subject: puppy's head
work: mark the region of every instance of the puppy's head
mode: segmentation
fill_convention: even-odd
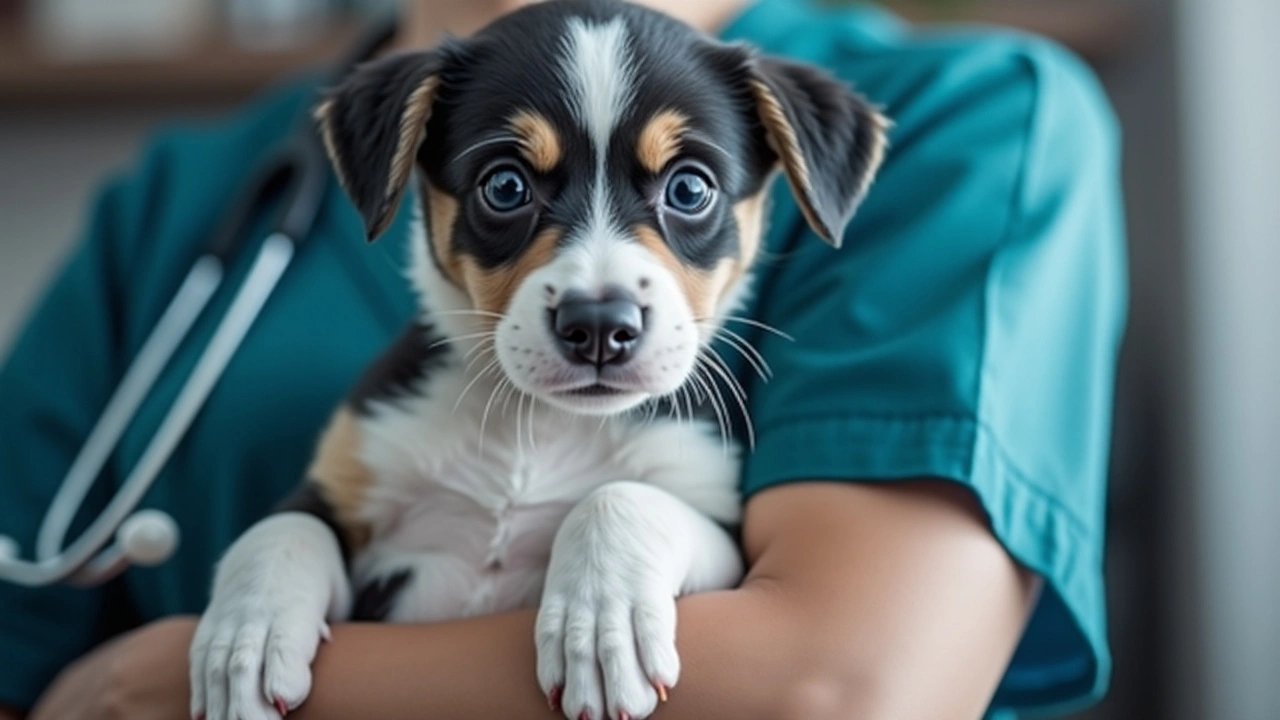
[[[432,308],[452,311],[441,324],[456,336],[477,333],[493,345],[497,367],[517,388],[565,409],[592,414],[614,414],[679,389],[693,373],[698,355],[736,298],[761,241],[766,189],[775,169],[784,172],[807,221],[822,239],[836,245],[883,157],[885,121],[863,99],[822,70],[758,55],[746,47],[718,43],[663,15],[623,3],[562,1],[533,5],[499,20],[474,37],[429,51],[393,55],[359,68],[327,97],[316,113],[327,150],[372,239],[385,230],[411,183],[423,198],[425,232],[413,271]]]

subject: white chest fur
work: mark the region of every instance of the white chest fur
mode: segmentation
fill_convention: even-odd
[[[623,480],[651,483],[666,490],[718,521],[736,522],[739,510],[737,454],[706,424],[643,417],[603,419],[568,414],[524,398],[505,398],[482,382],[468,388],[461,369],[445,369],[434,375],[426,393],[381,406],[362,425],[362,458],[374,475],[361,512],[374,531],[370,544],[354,559],[354,585],[408,571],[408,581],[386,619],[400,622],[443,620],[537,605],[555,534],[568,510],[602,484]]]

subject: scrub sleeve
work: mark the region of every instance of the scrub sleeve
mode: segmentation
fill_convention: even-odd
[[[759,43],[766,50],[824,64],[871,99],[895,122],[885,166],[837,252],[828,249],[807,229],[783,186],[775,188],[772,229],[750,316],[793,336],[793,341],[759,330],[751,338],[772,366],[775,379],[747,386],[759,445],[746,461],[744,489],[749,495],[788,481],[819,479],[872,482],[931,477],[960,482],[978,497],[996,536],[1016,559],[1045,578],[1045,590],[995,701],[995,708],[1067,710],[1098,698],[1105,690],[1109,669],[1102,577],[1104,503],[1114,372],[1127,298],[1116,124],[1101,89],[1081,62],[1047,41],[997,31],[916,32],[874,9],[832,10],[789,0],[764,0],[738,19],[726,35]]]

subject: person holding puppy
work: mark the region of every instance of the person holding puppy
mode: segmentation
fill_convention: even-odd
[[[761,337],[757,342],[776,379],[749,385],[757,448],[744,456],[742,545],[748,573],[737,589],[688,596],[678,602],[680,679],[659,717],[961,718],[1075,706],[1102,693],[1108,672],[1101,580],[1102,522],[1111,386],[1124,311],[1123,243],[1115,124],[1096,84],[1077,61],[1047,42],[1001,33],[918,34],[876,9],[826,9],[797,0],[671,3],[646,2],[719,37],[823,66],[882,108],[894,122],[880,175],[836,253],[812,243],[803,212],[780,185],[774,194],[749,318],[787,330],[795,342]],[[178,518],[184,543],[172,561],[90,590],[0,588],[0,718],[175,718],[189,713],[187,650],[208,597],[211,566],[234,539],[296,485],[332,406],[413,312],[413,298],[398,273],[411,219],[394,218],[378,246],[360,247],[360,215],[336,192],[329,195],[312,237],[147,500]],[[83,242],[43,300],[0,375],[0,527],[28,543],[63,471],[215,218],[255,164],[315,106],[318,84],[311,79],[272,91],[218,127],[172,130],[156,139],[138,168],[105,188]],[[535,681],[532,610],[429,625],[338,624],[317,658],[309,697],[298,717],[555,717]],[[517,3],[406,2],[397,46],[432,46],[445,31],[467,35]],[[114,463],[130,467],[154,422],[144,410]]]

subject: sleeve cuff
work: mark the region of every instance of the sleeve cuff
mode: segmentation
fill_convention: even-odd
[[[1012,465],[989,429],[963,415],[922,417],[847,417],[792,420],[764,431],[744,470],[743,493],[748,496],[770,487],[794,481],[817,480],[887,482],[928,477],[958,482],[972,490],[987,514],[994,534],[1014,559],[1046,579],[1045,589],[1015,657],[995,697],[996,707],[1064,710],[1091,704],[1105,692],[1110,663],[1106,637],[1102,572],[1102,531],[1092,531],[1046,490],[1030,481]],[[1052,479],[1057,487],[1070,487],[1069,480]]]

